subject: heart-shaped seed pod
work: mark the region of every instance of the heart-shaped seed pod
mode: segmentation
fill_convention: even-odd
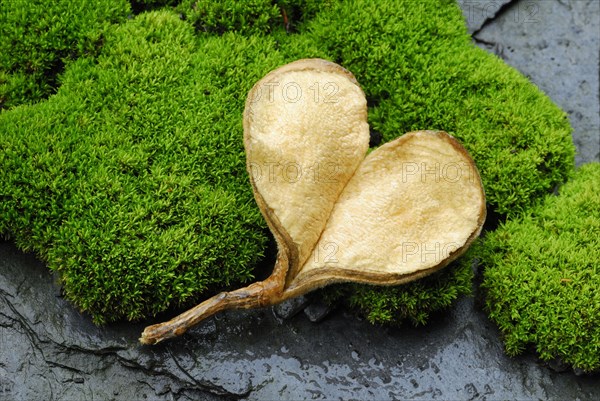
[[[244,117],[244,141],[247,157],[247,167],[256,200],[278,244],[278,257],[271,277],[236,291],[220,293],[168,322],[146,327],[139,341],[149,345],[179,335],[205,318],[225,309],[262,307],[275,304],[334,282],[357,282],[381,285],[396,285],[420,278],[445,266],[462,254],[479,234],[485,219],[485,195],[475,164],[466,151],[453,137],[442,131],[421,131],[408,133],[366,155],[369,139],[365,96],[352,74],[336,64],[320,59],[298,60],[274,70],[257,83],[248,95]]]

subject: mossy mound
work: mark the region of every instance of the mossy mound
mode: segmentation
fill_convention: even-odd
[[[283,61],[263,55],[273,51],[272,43],[234,35],[197,42],[193,28],[171,13],[151,12],[113,29],[105,38],[102,54],[94,59],[79,59],[65,72],[59,92],[46,101],[0,114],[0,165],[2,169],[0,207],[0,231],[13,236],[20,248],[37,252],[51,268],[60,272],[67,296],[99,322],[140,318],[195,299],[206,290],[238,285],[252,279],[252,270],[261,258],[267,239],[265,225],[253,198],[245,168],[245,157],[241,136],[241,119],[246,93],[263,74]]]
[[[446,309],[461,296],[471,294],[473,282],[473,272],[471,263],[456,263],[429,276],[402,286],[392,287],[379,287],[357,284],[342,284],[323,289],[321,294],[326,303],[333,304],[341,303],[356,311],[370,322],[374,324],[388,324],[395,325],[402,324],[407,320],[417,327],[427,323],[432,313]]]
[[[129,3],[125,0],[96,0],[91,7],[87,0],[58,0],[54,1],[38,0],[8,0],[0,3],[0,109],[12,107],[23,103],[40,100],[55,92],[58,85],[58,77],[67,63],[81,56],[97,53],[102,43],[102,34],[109,24],[124,21],[130,12]]]
[[[194,1],[187,15],[181,7],[142,13],[131,20],[104,29],[102,48],[68,64],[56,95],[34,105],[17,107],[0,113],[0,168],[7,173],[0,176],[0,232],[12,236],[22,249],[35,250],[51,268],[60,272],[67,296],[99,322],[152,315],[171,306],[182,306],[195,302],[217,288],[234,287],[250,279],[267,242],[266,227],[253,200],[245,168],[242,141],[242,112],[247,92],[257,80],[279,65],[303,57],[321,57],[340,63],[354,72],[369,98],[370,125],[387,141],[413,129],[445,129],[460,139],[479,165],[491,209],[501,213],[522,211],[565,179],[572,169],[574,149],[566,116],[520,74],[470,43],[459,8],[452,2],[381,1],[329,2],[320,10],[314,1],[282,1],[295,27],[290,31],[276,16],[270,2],[248,2],[265,8],[249,21],[242,6],[232,6],[231,25],[191,14],[199,10]],[[416,283],[393,288],[349,287],[351,302],[380,323],[407,318],[422,323],[429,312],[445,306],[470,289],[471,267],[463,264]],[[222,4],[201,2],[218,8],[231,3],[225,0]]]
[[[591,371],[600,370],[600,163],[591,163],[578,169],[575,177],[561,188],[558,196],[549,196],[544,202],[521,217],[507,222],[495,231],[488,234],[475,250],[484,269],[483,287],[487,296],[486,305],[490,317],[499,327],[504,337],[507,354],[518,355],[530,345],[534,346],[541,359],[548,360],[558,358],[582,370]]]

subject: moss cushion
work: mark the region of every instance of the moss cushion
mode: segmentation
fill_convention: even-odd
[[[112,23],[123,22],[130,12],[130,4],[125,0],[95,0],[93,8],[86,1],[58,0],[49,1],[41,0],[8,0],[0,3],[0,110],[21,104],[40,100],[55,92],[58,85],[58,76],[70,61],[82,56],[95,54],[101,44],[104,30]]]
[[[575,367],[588,371],[600,369],[600,163],[592,163],[581,167],[574,178],[561,188],[558,196],[550,196],[523,216],[508,222],[487,236],[473,251],[481,258],[480,263],[485,267],[483,286],[487,295],[486,304],[491,319],[497,323],[504,336],[507,353],[511,355],[519,354],[532,344],[543,360],[559,358]]]
[[[167,6],[103,28],[92,52],[79,53],[60,76],[58,93],[36,103],[3,110],[0,117],[0,233],[12,237],[21,249],[35,251],[61,278],[67,297],[98,322],[143,318],[172,307],[187,306],[222,288],[232,288],[250,280],[263,257],[269,233],[253,199],[245,167],[242,140],[242,112],[247,91],[261,77],[278,66],[298,58],[319,57],[338,62],[354,73],[368,96],[370,121],[375,146],[414,129],[442,129],[456,136],[470,152],[481,171],[490,209],[502,214],[518,214],[566,179],[573,166],[574,149],[566,116],[527,79],[495,57],[471,45],[459,7],[452,1],[328,1],[317,7],[314,1],[280,1],[279,18],[271,2],[254,0],[241,7],[235,2],[181,2],[176,9]],[[431,311],[445,307],[460,294],[470,292],[471,267],[466,263],[410,285],[384,289],[359,286],[344,287],[345,297],[375,321],[386,322],[408,318],[422,323]],[[216,18],[226,12],[231,18]]]

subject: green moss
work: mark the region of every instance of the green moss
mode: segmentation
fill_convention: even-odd
[[[475,48],[469,41],[459,8],[449,1],[382,1],[326,2],[323,7],[313,0],[270,2],[254,1],[239,5],[228,2],[182,2],[177,10],[147,12],[119,25],[102,29],[103,46],[68,64],[56,95],[34,105],[17,107],[0,114],[0,170],[0,232],[12,236],[22,249],[36,251],[51,268],[60,272],[67,296],[99,322],[152,315],[171,306],[184,307],[220,288],[231,288],[250,280],[268,239],[267,229],[254,202],[244,165],[241,117],[247,90],[271,69],[300,57],[323,57],[340,63],[354,72],[369,98],[370,125],[387,141],[412,129],[446,129],[459,138],[471,152],[480,167],[491,210],[514,214],[526,209],[567,177],[573,166],[573,146],[566,117],[534,85],[495,57]],[[461,265],[419,282],[394,288],[346,287],[349,302],[378,323],[408,319],[421,324],[430,312],[444,307],[470,289],[471,268]],[[289,34],[282,25],[280,10],[283,6],[293,26]],[[222,19],[215,10],[229,11],[230,19]],[[183,21],[178,14],[190,13]]]
[[[130,0],[132,8],[136,13],[140,13],[145,11],[149,11],[166,7],[175,7],[183,1],[181,0]]]
[[[245,34],[266,34],[278,25],[283,27],[283,21],[279,7],[270,0],[251,0],[242,2],[233,0],[216,1],[206,0],[184,0],[178,8],[189,22],[193,24],[198,31],[203,32],[221,34],[225,32],[237,32]]]
[[[297,30],[303,22],[311,19],[319,11],[328,9],[334,4],[334,0],[247,0],[242,2],[234,0],[213,1],[209,0],[183,0],[177,9],[199,32],[205,33],[221,34],[225,32],[236,32],[247,35],[254,34],[267,34],[284,30],[291,32]]]
[[[130,12],[127,0],[105,0],[95,1],[92,8],[86,0],[60,0],[56,1],[34,0],[8,0],[0,3],[0,109],[42,99],[53,93],[58,85],[58,77],[67,62],[83,55],[97,52],[102,42],[102,33],[108,24],[123,21]]]
[[[0,114],[0,165],[5,173],[1,177],[0,226],[3,232],[12,234],[21,248],[36,251],[52,269],[60,271],[67,296],[99,322],[124,318],[135,319],[192,301],[205,291],[226,286],[238,286],[252,278],[252,269],[261,258],[267,239],[266,227],[254,201],[245,168],[241,121],[246,93],[262,75],[283,61],[268,55],[274,43],[229,35],[197,42],[192,28],[171,13],[147,13],[107,33],[101,55],[96,60],[80,59],[68,68],[58,93],[45,102]]]
[[[521,217],[505,223],[494,232],[488,234],[478,246],[477,253],[481,259],[480,263],[485,268],[483,286],[487,295],[486,304],[491,319],[497,323],[504,337],[507,354],[517,355],[532,344],[543,360],[559,358],[575,367],[588,371],[600,370],[600,164],[594,163],[581,167],[574,178],[562,187],[558,196],[549,196],[544,202]]]
[[[471,265],[466,263],[455,264],[427,277],[402,286],[390,287],[381,287],[353,284],[338,285],[322,291],[327,303],[344,303],[365,317],[373,324],[402,324],[406,319],[416,326],[426,324],[431,313],[448,308],[459,296],[471,294],[472,288],[473,271]]]

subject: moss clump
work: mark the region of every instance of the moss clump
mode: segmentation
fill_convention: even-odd
[[[507,354],[518,355],[529,345],[533,345],[543,361],[559,358],[577,368],[589,371],[600,370],[600,164],[594,163],[582,166],[574,178],[562,187],[558,196],[550,196],[542,203],[521,217],[507,222],[494,232],[488,234],[475,251],[484,269],[483,287],[487,296],[486,303],[490,318],[497,323],[504,337]]]
[[[366,317],[368,321],[374,324],[402,324],[406,319],[416,326],[426,324],[431,313],[448,308],[459,296],[471,294],[473,272],[470,264],[461,263],[455,264],[427,277],[401,286],[391,287],[378,287],[354,284],[337,285],[329,289],[324,289],[322,295],[327,303],[343,303]]]
[[[245,157],[241,136],[241,119],[246,93],[261,75],[282,62],[264,55],[272,52],[272,41],[259,42],[234,35],[197,42],[192,27],[170,13],[147,13],[108,32],[101,54],[95,59],[80,59],[68,68],[59,92],[45,102],[0,113],[0,165],[3,173],[0,179],[0,230],[13,235],[20,248],[36,251],[52,268],[60,272],[67,296],[99,322],[143,317],[196,299],[207,290],[239,284],[252,278],[252,269],[260,259],[267,240],[265,225],[254,201],[245,170]]]
[[[67,63],[83,55],[96,53],[102,42],[102,33],[108,24],[124,21],[130,10],[127,0],[105,0],[95,1],[92,7],[88,1],[82,0],[35,1],[25,0],[8,0],[0,3],[0,110],[31,101],[38,101],[55,92],[58,85],[58,77]]]
[[[232,5],[231,25],[216,18],[193,20],[195,2],[182,2],[175,13],[169,4],[163,11],[144,12],[133,19],[102,30],[103,46],[68,65],[57,94],[35,105],[17,107],[0,114],[0,168],[5,174],[0,175],[0,232],[12,236],[21,248],[36,251],[52,269],[60,271],[67,296],[99,322],[125,318],[134,319],[198,300],[212,290],[249,280],[267,242],[265,225],[254,202],[245,169],[242,142],[242,111],[247,90],[271,69],[300,57],[320,57],[340,63],[354,72],[369,98],[370,125],[387,141],[412,129],[444,129],[457,136],[472,154],[481,171],[490,207],[500,213],[524,210],[566,178],[572,168],[574,150],[566,117],[533,85],[503,62],[471,45],[459,8],[451,1],[329,1],[320,8],[315,0],[279,1],[295,26],[288,34],[272,3],[255,0],[235,7],[229,2],[197,3],[212,7]],[[426,315],[468,291],[471,268],[458,267],[411,285],[394,288],[349,287],[351,302],[379,323],[408,318],[422,323]],[[238,15],[254,4],[261,11],[251,17]],[[212,29],[194,29],[208,23]],[[191,15],[184,22],[178,13]]]

